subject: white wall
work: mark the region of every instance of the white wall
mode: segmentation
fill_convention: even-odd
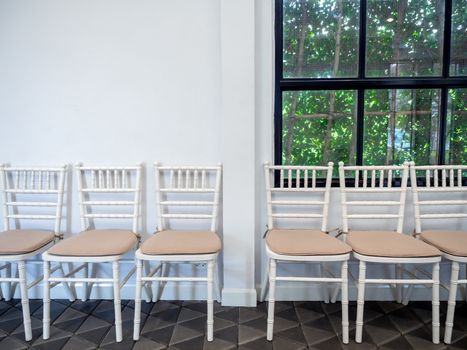
[[[126,1],[103,0],[71,1],[56,0],[30,1],[1,0],[0,5],[0,161],[15,164],[31,164],[35,165],[83,162],[93,164],[130,164],[145,162],[147,167],[143,217],[141,232],[153,232],[156,226],[153,187],[153,162],[157,160],[167,164],[215,164],[222,161],[221,135],[222,119],[221,113],[220,8],[218,0]],[[70,190],[72,207],[67,216],[70,225],[64,229],[69,234],[80,231],[74,186]],[[190,288],[187,298],[195,296]]]
[[[222,90],[223,140],[222,144],[224,169],[223,199],[224,259],[224,277],[223,304],[252,306],[256,305],[255,275],[255,248],[254,243],[256,219],[255,215],[256,193],[256,167],[255,140],[256,134],[255,113],[255,4],[252,0],[221,0],[221,46]]]
[[[220,60],[219,5],[217,0],[134,1],[94,0],[80,1],[27,1],[1,0],[0,5],[0,114],[2,122],[2,135],[0,157],[3,161],[45,163],[84,161],[91,162],[129,163],[143,161],[151,163],[155,160],[179,162],[217,162],[221,159],[220,139]]]
[[[221,228],[225,248],[222,256],[224,280],[223,303],[230,305],[254,305],[258,286],[264,274],[265,263],[263,233],[266,225],[262,162],[273,159],[273,0],[174,0],[170,1],[154,0],[53,0],[33,1],[0,0],[0,161],[15,164],[50,164],[84,162],[94,164],[124,164],[145,162],[147,166],[141,232],[152,232],[155,227],[152,163],[157,160],[169,164],[205,164],[222,162],[224,166],[224,192]],[[319,299],[320,289],[299,284],[278,288],[277,299]],[[204,298],[205,288],[184,285],[168,288],[163,298]],[[79,225],[74,184],[70,186],[67,234],[77,233]],[[337,188],[332,195],[330,227],[341,227]],[[292,273],[316,273],[315,269],[292,265],[286,268]],[[96,289],[94,297],[112,297],[107,285]],[[409,197],[405,229],[410,232],[413,226]],[[132,279],[123,292],[123,297],[132,298],[134,286]],[[387,288],[380,287],[384,294],[368,293],[369,297],[392,298]],[[429,298],[429,291],[420,288],[413,298]],[[443,266],[442,277],[447,279],[447,267]],[[391,274],[387,268],[381,268],[378,273]],[[55,297],[64,295],[57,286]],[[38,274],[38,267],[30,269],[31,274]],[[33,290],[33,296],[40,296],[40,289]],[[351,272],[355,275],[355,265],[351,264]],[[199,269],[184,272],[202,273]],[[349,296],[354,296],[352,285]]]

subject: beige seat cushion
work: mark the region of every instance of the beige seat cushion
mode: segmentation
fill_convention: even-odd
[[[215,232],[207,231],[191,231],[165,230],[156,233],[141,245],[141,249],[142,253],[150,255],[164,255],[187,254],[206,254],[219,252],[221,248],[221,242],[218,236]]]
[[[467,257],[467,231],[448,231],[440,230],[438,231],[425,231],[421,233],[420,238],[424,241],[436,247],[442,251],[449,254],[458,256]]]
[[[91,230],[82,232],[70,238],[64,240],[56,244],[50,249],[48,250],[48,254],[64,256],[109,256],[126,254],[129,251],[137,244],[138,238],[136,234],[129,230],[107,229],[105,230]]]
[[[402,258],[431,257],[440,256],[441,252],[436,248],[417,239],[411,236],[391,231],[352,231],[348,233],[346,242],[349,244],[356,253],[364,255],[381,257]]]
[[[346,244],[338,239],[319,230],[301,229],[272,229],[267,233],[266,242],[270,250],[278,254],[285,255],[311,256],[318,255],[336,255],[345,254],[351,252],[351,248]]]
[[[52,231],[30,230],[9,230],[0,233],[0,254],[5,255],[30,253],[46,245],[54,240],[55,235]]]

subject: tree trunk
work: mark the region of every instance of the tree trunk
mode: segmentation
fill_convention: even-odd
[[[323,164],[329,163],[331,151],[330,149],[331,145],[332,130],[334,118],[335,108],[336,91],[334,90],[330,92],[329,105],[329,112],[326,129],[324,148],[323,155]],[[339,65],[340,59],[341,41],[343,18],[343,7],[342,0],[337,0],[338,10],[338,20],[336,33],[335,37],[336,45],[334,56],[333,69],[333,77],[337,76]]]
[[[390,116],[388,126],[388,140],[387,151],[386,164],[393,164],[394,159],[395,143],[396,116],[397,108],[397,90],[392,88],[390,99]],[[395,64],[395,71],[394,76],[398,77],[400,73],[399,69],[400,53],[400,46],[402,34],[403,24],[405,18],[405,14],[407,6],[407,0],[401,0],[398,9],[398,14],[397,27],[394,39],[394,52],[393,57]]]
[[[298,43],[298,50],[296,70],[296,76],[300,76],[302,72],[303,68],[304,60],[304,49],[307,30],[308,20],[308,16],[307,9],[306,0],[301,0],[300,3],[301,9],[300,32]],[[298,96],[299,92],[293,92],[292,95],[291,107],[290,112],[287,119],[287,135],[285,149],[285,164],[291,164],[292,147],[292,143],[294,134],[294,128],[296,121],[296,113]]]

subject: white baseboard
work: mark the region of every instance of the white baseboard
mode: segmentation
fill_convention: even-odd
[[[190,283],[167,284],[160,299],[165,300],[205,300],[207,296],[206,289],[206,285]],[[229,306],[238,306],[255,307],[257,302],[256,289],[222,289],[222,305]],[[113,288],[111,283],[101,283],[93,287],[91,299],[105,299],[109,300],[113,299]],[[134,299],[135,289],[134,283],[128,283],[121,290],[121,299]],[[67,299],[68,297],[62,285],[58,285],[51,290],[51,299]],[[41,299],[43,294],[42,286],[38,285],[30,289],[29,296],[32,299]],[[79,300],[82,295],[81,283],[76,283],[76,294]],[[20,298],[18,287],[15,292],[15,298]],[[144,288],[142,298],[145,299]]]
[[[255,289],[247,289],[227,288],[222,289],[222,305],[227,306],[236,306],[255,307],[257,304],[257,293]]]
[[[276,286],[276,300],[290,301],[307,300],[322,300],[322,290],[320,286],[315,284],[293,285],[280,285]],[[186,283],[167,284],[161,298],[163,300],[206,300],[206,286],[201,284]],[[258,285],[256,289],[248,289],[226,288],[222,289],[222,305],[229,306],[239,306],[252,307],[256,306],[258,296],[260,295],[260,286]],[[366,285],[365,294],[365,300],[374,300],[389,301],[394,300],[393,291],[388,285]],[[94,286],[90,299],[113,299],[112,285],[108,283],[103,283]],[[427,288],[422,285],[416,285],[412,293],[411,300],[431,300],[431,288]],[[128,283],[122,288],[121,293],[122,299],[134,299],[135,286],[134,283]],[[52,299],[68,299],[62,285],[58,285],[50,291]],[[29,297],[32,299],[42,299],[42,286],[40,283],[29,290]],[[349,285],[349,300],[354,301],[357,296],[357,290],[355,285]],[[447,300],[448,294],[446,289],[440,287],[440,300]],[[78,300],[82,296],[81,284],[77,284],[76,289]],[[19,287],[15,290],[14,298],[20,298]],[[457,295],[459,300],[462,300],[464,292],[460,291]],[[145,295],[143,291],[143,300]]]
[[[297,286],[286,286],[276,286],[276,291],[275,300],[286,301],[299,301],[308,300],[312,301],[323,300],[323,293],[321,288],[319,285]],[[367,285],[365,289],[365,300],[391,301],[395,299],[393,289],[388,286],[382,285]],[[431,300],[432,296],[432,292],[431,288],[427,288],[422,285],[414,287],[410,300],[415,301]],[[357,288],[354,286],[349,286],[349,300],[354,302],[357,298]],[[440,300],[448,300],[448,292],[442,288],[440,288]],[[258,284],[257,289],[257,295],[260,295],[260,287]],[[462,300],[462,293],[458,293],[458,299]],[[340,300],[340,294],[337,299]],[[330,290],[332,292],[331,287]]]
[[[166,300],[206,300],[206,285],[196,285],[192,283],[187,283],[179,282],[177,285],[168,283],[165,287],[161,299]],[[91,295],[91,299],[113,299],[113,288],[111,283],[102,283],[94,286]],[[121,290],[121,299],[134,299],[135,291],[135,283],[127,283]],[[67,299],[68,297],[62,285],[58,285],[51,290],[51,299]],[[42,298],[43,294],[42,284],[29,289],[29,296],[31,299]],[[81,283],[77,283],[75,288],[78,299],[80,299],[82,295]],[[16,288],[14,298],[20,298],[19,288]],[[145,298],[144,288],[142,298]]]

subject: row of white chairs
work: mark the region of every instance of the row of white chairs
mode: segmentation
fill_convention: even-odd
[[[88,300],[94,284],[103,282],[112,283],[114,295],[116,339],[122,341],[120,290],[136,270],[134,340],[139,339],[142,292],[144,288],[146,301],[158,301],[167,281],[207,282],[207,341],[213,340],[213,286],[220,300],[217,261],[222,244],[217,234],[217,224],[221,178],[221,166],[201,167],[165,167],[155,164],[157,214],[158,232],[141,244],[138,229],[141,201],[141,166],[119,167],[90,167],[79,164],[75,168],[78,181],[81,233],[62,240],[60,225],[67,166],[52,168],[0,167],[5,232],[0,233],[0,260],[5,264],[0,267],[5,273],[0,279],[6,285],[4,297],[10,299],[16,286],[20,285],[26,341],[32,338],[27,289],[43,281],[44,295],[43,337],[50,337],[50,289],[61,283],[72,301],[76,298],[73,286],[82,282],[82,300]],[[421,213],[421,208],[451,205],[465,209],[466,200],[420,200],[419,196],[426,192],[435,194],[465,192],[466,186],[462,182],[467,166],[418,166],[406,164],[399,166],[360,167],[339,165],[342,215],[342,233],[338,239],[328,233],[328,216],[331,192],[333,164],[326,166],[265,166],[268,216],[268,232],[266,238],[266,249],[269,260],[268,268],[269,296],[267,339],[273,339],[275,281],[323,282],[326,291],[328,283],[338,284],[330,298],[334,302],[341,290],[343,342],[348,343],[348,261],[352,253],[360,262],[356,341],[362,341],[364,294],[366,283],[384,283],[396,285],[397,300],[407,302],[410,296],[410,288],[403,294],[401,284],[427,284],[433,286],[433,342],[439,342],[439,263],[442,255],[452,261],[452,277],[444,342],[450,343],[457,285],[467,281],[458,279],[459,263],[467,262],[467,252],[462,252],[463,246],[456,243],[454,253],[431,238],[430,233],[421,230],[421,220],[467,217],[465,213]],[[328,261],[341,263],[340,278],[331,275],[314,277],[276,276],[276,264],[284,262],[313,262],[321,265]],[[417,239],[402,233],[409,167],[411,172]],[[380,231],[373,232],[349,230],[349,220],[392,219],[397,222],[396,232]],[[207,263],[207,277],[170,277],[170,264],[187,263]],[[367,279],[366,262],[395,264],[396,279]],[[41,253],[44,263],[44,275],[27,284],[25,268],[26,260]],[[10,224],[18,224],[24,220],[49,220],[54,223],[54,232],[27,229],[11,230]],[[404,270],[402,264],[433,264],[432,275],[427,279],[415,279],[416,271]],[[135,267],[124,277],[120,278],[120,262],[122,257],[135,248]],[[96,278],[95,263],[112,263],[112,278]],[[109,229],[110,222],[117,219],[130,221],[131,230]],[[207,230],[193,229],[192,220],[207,221]],[[433,234],[437,240],[453,234],[447,229]],[[424,171],[425,187],[419,187],[416,181]],[[377,207],[396,209],[394,213],[373,211]],[[173,224],[187,221],[182,230],[174,229]],[[102,220],[106,229],[96,229],[97,220]],[[17,274],[13,275],[11,265],[14,261],[18,265]],[[265,282],[260,299],[265,297],[268,288]],[[47,214],[34,212],[39,208],[51,210]],[[319,227],[304,223],[321,220]],[[297,222],[294,230],[283,222]],[[465,240],[467,233],[459,232],[458,239]],[[81,263],[66,271],[70,263]],[[157,282],[157,291],[151,288],[152,282]],[[404,272],[414,278],[402,279]],[[33,200],[39,194],[42,201]],[[354,207],[359,208],[357,213],[351,212]],[[423,242],[435,243],[435,248]],[[23,213],[25,207],[33,212]],[[351,177],[354,185],[348,187]],[[386,195],[398,197],[386,199]],[[325,184],[319,181],[324,176]]]
[[[432,341],[436,344],[440,342],[439,287],[439,264],[442,257],[451,262],[451,279],[444,342],[451,343],[457,288],[458,284],[467,284],[467,279],[459,279],[459,263],[467,264],[467,231],[456,230],[456,223],[444,220],[466,218],[467,165],[433,166],[417,166],[412,162],[397,166],[346,166],[340,161],[339,166],[341,221],[342,228],[333,236],[328,228],[329,209],[333,171],[333,163],[323,166],[264,166],[267,202],[268,231],[265,235],[266,251],[269,260],[267,272],[263,281],[260,300],[264,300],[269,289],[269,298],[267,325],[267,340],[273,340],[275,293],[276,281],[309,282],[322,282],[324,301],[329,301],[328,284],[335,285],[330,300],[335,301],[341,291],[342,313],[342,343],[349,343],[348,296],[348,262],[351,256],[359,261],[358,291],[355,342],[362,343],[365,284],[388,284],[394,287],[397,302],[408,303],[413,285],[418,284],[432,287]],[[277,263],[317,263],[321,271],[321,277],[277,276]],[[413,235],[403,233],[403,227],[409,171],[411,180],[415,226]],[[366,276],[367,263],[390,264],[395,266],[395,278],[370,278]],[[437,230],[422,229],[422,221],[425,225],[430,220],[442,221],[442,228]],[[338,277],[326,268],[326,262],[341,263],[340,273]],[[424,270],[420,266],[426,264],[432,264],[432,272]],[[384,229],[384,225],[393,223],[394,231]],[[364,222],[364,230],[353,229]],[[317,179],[325,177],[325,183],[320,185]],[[407,291],[403,293],[402,285],[408,285]],[[320,221],[320,225],[310,224],[316,220]],[[414,267],[409,270],[403,266],[408,265]],[[420,279],[417,274],[424,275]],[[454,199],[457,194],[460,198]]]
[[[217,265],[217,258],[222,246],[217,231],[221,175],[221,166],[183,166],[171,167],[155,164],[155,173],[158,225],[154,235],[142,242],[138,230],[141,202],[141,165],[113,167],[97,166],[85,166],[80,164],[75,167],[78,183],[78,197],[80,212],[81,232],[65,239],[60,232],[67,166],[50,168],[0,166],[0,178],[3,206],[4,232],[0,233],[0,269],[5,271],[0,280],[5,286],[3,295],[8,301],[14,293],[17,283],[20,287],[26,341],[32,340],[31,318],[29,308],[28,289],[43,282],[43,339],[50,338],[50,290],[61,283],[71,302],[76,299],[75,289],[77,282],[82,284],[82,301],[89,300],[93,285],[100,283],[111,283],[113,288],[116,340],[122,342],[121,289],[136,271],[134,339],[139,339],[142,288],[146,293],[146,301],[158,301],[167,282],[205,282],[207,286],[207,341],[213,340],[213,288],[215,283],[218,301],[220,298]],[[207,277],[170,276],[171,264],[207,264]],[[45,273],[33,282],[28,283],[26,273],[26,261],[41,253]],[[120,264],[123,256],[135,249],[135,265],[124,277],[120,277]],[[17,226],[30,220],[50,220],[53,224],[53,231]],[[96,263],[110,263],[112,267],[112,277],[96,277]],[[207,229],[186,230],[186,221],[201,220]],[[16,274],[11,271],[13,262],[18,266]],[[151,285],[157,281],[157,290],[153,293]],[[115,228],[114,220],[120,221]],[[177,225],[185,229],[176,229]],[[105,227],[97,229],[96,225]]]

